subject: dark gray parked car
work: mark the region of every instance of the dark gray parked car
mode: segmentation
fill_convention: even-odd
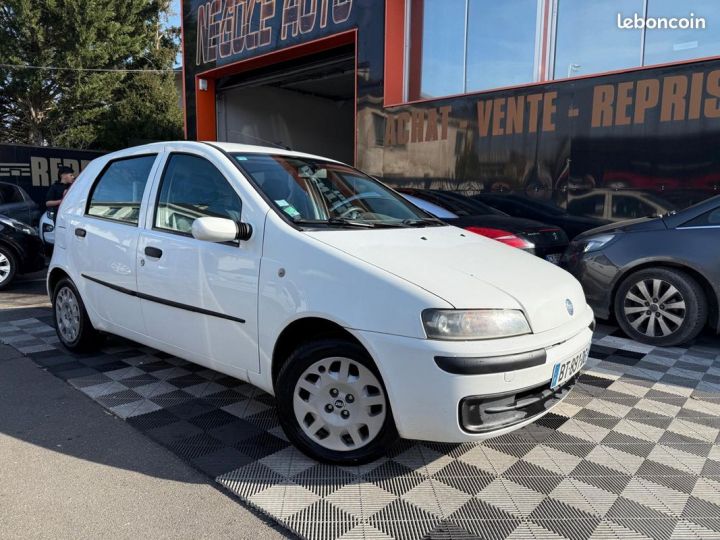
[[[632,338],[645,343],[661,346],[672,346],[692,340],[707,323],[716,331],[720,331],[718,308],[720,289],[720,195],[681,211],[669,213],[658,217],[633,220],[608,225],[585,232],[572,241],[560,263],[581,281],[588,301],[598,318],[608,318],[613,313],[621,328]]]
[[[42,211],[38,206],[23,189],[14,184],[5,182],[0,182],[0,214],[27,224],[33,226],[37,225],[40,215]]]

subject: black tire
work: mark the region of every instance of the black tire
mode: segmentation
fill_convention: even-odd
[[[74,284],[69,278],[63,278],[58,282],[53,291],[52,302],[53,323],[56,329],[56,332],[62,344],[71,351],[76,352],[86,352],[96,350],[103,340],[104,335],[99,332],[93,327],[88,315],[81,297]],[[59,308],[58,299],[60,295],[64,291],[68,291],[76,300],[79,310],[78,316],[79,330],[76,337],[72,339],[68,339],[63,333],[58,322],[58,312]]]
[[[626,334],[633,339],[643,343],[658,346],[674,346],[688,342],[695,338],[705,326],[708,314],[707,301],[704,291],[697,281],[681,270],[665,268],[639,270],[624,279],[617,290],[614,300],[614,314],[619,325]],[[654,299],[652,287],[653,280],[659,280],[661,284],[659,297]],[[666,292],[670,291],[670,285],[678,292],[666,300],[667,304],[653,301],[662,299]],[[641,283],[645,283],[645,289],[651,298],[647,298],[641,288]],[[678,306],[683,304],[684,308],[667,309],[669,305]],[[651,318],[656,318],[651,330]],[[637,313],[625,313],[627,309]],[[672,315],[673,319],[667,318],[667,314]],[[666,325],[661,328],[661,321]],[[640,303],[636,299],[645,300]]]
[[[15,255],[11,250],[4,246],[0,246],[0,253],[8,262],[9,266],[8,273],[4,277],[0,277],[0,290],[2,290],[9,286],[13,281],[17,273],[18,267],[17,257]]]
[[[349,465],[366,463],[384,455],[398,437],[384,383],[374,363],[366,351],[357,344],[339,339],[323,339],[302,345],[291,354],[280,370],[275,385],[277,406],[281,425],[288,438],[297,448],[310,457],[322,462]],[[342,357],[362,365],[376,377],[382,387],[385,399],[385,418],[379,431],[373,439],[356,449],[339,451],[326,448],[315,441],[303,431],[296,417],[293,402],[297,383],[306,370],[319,361],[335,357]]]

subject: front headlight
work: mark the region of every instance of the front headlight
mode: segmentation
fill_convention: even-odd
[[[32,227],[12,218],[5,216],[0,216],[0,222],[20,232],[30,235],[37,235],[37,231]]]
[[[422,312],[422,317],[424,328],[429,339],[449,340],[480,340],[514,336],[531,333],[531,329],[522,311],[505,309],[456,310],[434,309],[427,309]]]
[[[605,234],[589,238],[581,241],[582,252],[585,253],[599,250],[609,243],[612,239],[616,238],[614,234]]]

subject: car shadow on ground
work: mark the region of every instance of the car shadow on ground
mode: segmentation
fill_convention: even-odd
[[[0,310],[36,307],[46,307],[50,305],[45,283],[45,277],[46,269],[42,271],[17,277],[11,284],[0,292]]]
[[[169,481],[194,484],[208,484],[222,493],[237,500],[237,496],[204,474],[194,474],[186,467],[180,467],[174,459],[154,444],[153,439],[138,434],[129,423],[98,406],[94,400],[69,383],[67,370],[56,371],[58,367],[69,362],[55,363],[60,359],[80,362],[103,357],[103,353],[92,355],[75,355],[58,345],[52,355],[30,353],[26,355],[14,348],[33,343],[37,347],[43,335],[52,337],[52,331],[31,335],[29,339],[14,341],[8,331],[9,321],[28,320],[38,321],[46,325],[51,324],[50,308],[17,308],[0,309],[0,412],[0,434],[68,457]],[[267,526],[289,538],[295,538],[293,534],[263,513],[252,507],[248,509]],[[111,349],[125,349],[136,344],[120,339],[110,338],[105,346]],[[108,354],[105,366],[118,361]],[[38,367],[53,377],[37,374]],[[9,338],[15,346],[1,344]]]

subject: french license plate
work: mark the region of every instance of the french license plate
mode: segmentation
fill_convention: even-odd
[[[550,254],[546,254],[545,259],[553,264],[558,265],[560,264],[561,254],[559,253],[554,253]]]
[[[551,384],[551,388],[554,389],[560,386],[568,380],[582,368],[588,357],[589,349],[585,349],[571,358],[562,362],[559,362],[554,365],[553,370]]]

